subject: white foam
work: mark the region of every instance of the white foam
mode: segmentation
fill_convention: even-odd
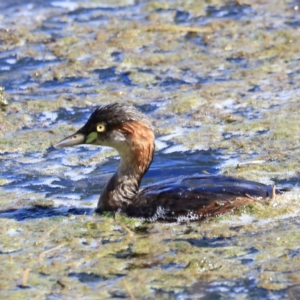
[[[61,188],[62,186],[60,185],[52,184],[53,181],[60,181],[60,179],[58,178],[47,178],[49,179],[45,179],[38,182],[33,183],[29,181],[23,183],[18,186],[21,187],[26,187],[30,186],[29,187],[33,185],[38,185],[38,186],[42,185],[46,185],[52,188]],[[42,195],[41,197],[43,197]]]
[[[155,144],[155,149],[157,150],[161,150],[169,146],[168,145],[168,144],[158,139],[156,139]]]
[[[77,181],[87,178],[87,176],[86,175],[78,174],[77,174],[73,171],[68,171],[63,174],[65,175],[63,176],[68,177],[72,179],[72,181]]]
[[[67,177],[71,178],[74,181],[76,181],[87,178],[86,174],[87,175],[94,171],[96,167],[96,165],[94,165],[89,167],[78,169],[79,170],[74,170],[72,169],[65,172],[64,171],[64,176]]]
[[[164,153],[169,154],[167,153],[180,152],[185,152],[190,150],[190,149],[182,145],[175,145],[173,146],[172,146],[163,151]]]
[[[175,132],[177,133],[168,134],[170,135],[165,135],[159,138],[160,141],[167,141],[172,140],[173,137],[180,136],[182,133],[182,128],[178,128],[180,127],[176,128],[175,127],[174,132]]]
[[[53,188],[59,187],[58,188],[62,187],[61,185],[53,184],[51,183],[54,181],[60,181],[60,179],[58,178],[48,178],[50,179],[46,179],[40,182],[39,185],[46,185]]]
[[[42,113],[43,116],[41,117],[41,121],[44,121],[49,120],[53,122],[57,119],[58,115],[56,112],[53,112],[47,111]]]
[[[18,61],[17,60],[13,58],[10,58],[6,59],[6,62],[9,64],[14,64]]]
[[[81,207],[83,206],[81,201],[78,200],[80,200],[80,196],[77,194],[69,194],[67,195],[57,195],[55,199],[50,199],[54,201],[54,206],[59,207],[68,207],[66,208],[73,207]],[[59,198],[60,197],[62,198]]]
[[[11,236],[15,236],[20,234],[20,232],[24,231],[19,229],[17,230],[13,228],[10,228],[6,231],[6,235]]]
[[[241,162],[237,159],[233,158],[235,159],[227,159],[222,163],[221,163],[219,167],[218,165],[218,169],[224,168],[227,167],[232,167],[232,166],[236,167],[236,166],[241,164]]]
[[[235,101],[233,99],[229,98],[230,99],[222,100],[224,101],[214,103],[214,106],[219,109],[222,109],[222,111],[226,111],[228,112],[232,110],[236,105],[234,105]]]
[[[46,160],[43,158],[35,158],[25,157],[21,157],[23,158],[19,158],[18,161],[19,163],[28,164],[35,164],[40,163]]]
[[[77,3],[66,1],[52,1],[51,4],[52,6],[57,7],[66,8],[70,10],[74,10],[78,8],[79,7]]]

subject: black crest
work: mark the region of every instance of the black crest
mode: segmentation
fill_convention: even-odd
[[[78,132],[81,133],[87,133],[92,131],[96,123],[102,122],[106,124],[109,129],[122,124],[129,121],[137,121],[145,118],[136,108],[133,107],[133,106],[115,103],[104,106],[101,106],[94,110],[86,123]]]

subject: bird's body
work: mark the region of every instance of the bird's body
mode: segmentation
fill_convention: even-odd
[[[150,185],[139,191],[131,204],[124,210],[127,215],[133,217],[142,217],[147,219],[172,221],[183,220],[202,220],[221,215],[228,212],[233,211],[237,208],[250,202],[271,198],[273,194],[273,188],[259,183],[224,176],[204,175],[195,175],[169,179],[156,184]]]
[[[63,147],[81,144],[89,144],[114,147],[121,157],[118,169],[106,185],[100,197],[97,208],[97,212],[110,211],[123,213],[131,217],[138,217],[153,220],[164,220],[168,221],[181,220],[201,220],[229,212],[248,203],[273,197],[276,189],[259,183],[225,176],[199,175],[181,177],[168,180],[140,189],[140,183],[143,176],[147,171],[152,161],[154,150],[154,142],[155,138],[153,128],[147,117],[132,106],[116,104],[112,104],[95,109],[85,125],[74,134],[58,143],[56,147]]]

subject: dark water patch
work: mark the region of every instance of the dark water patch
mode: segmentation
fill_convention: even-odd
[[[189,83],[181,79],[171,77],[167,77],[161,80],[163,81],[160,84],[161,87],[167,87],[176,86],[185,85],[189,84]]]
[[[207,77],[203,77],[199,76],[199,74],[193,71],[188,68],[181,68],[181,70],[183,74],[182,76],[183,78],[188,77],[193,78],[193,83],[191,84],[203,84],[211,82],[214,80],[216,80],[216,78],[213,78],[209,76]],[[189,82],[188,84],[190,84]]]
[[[166,240],[166,242],[172,241],[183,242],[187,242],[193,246],[200,248],[210,248],[225,247],[229,245],[232,241],[232,239],[230,238],[222,238],[218,237],[220,238],[205,239],[207,238],[200,239],[196,239],[192,238],[184,239]]]
[[[249,68],[248,61],[247,59],[242,57],[237,56],[231,57],[230,57],[225,60],[231,63],[235,65],[234,66],[235,68],[237,64],[239,68],[243,69],[247,69]]]
[[[187,41],[193,43],[195,45],[203,47],[207,47],[207,44],[203,39],[202,35],[195,33],[187,33],[184,37],[185,41]]]
[[[63,197],[64,196],[68,196],[71,194],[78,196],[79,199],[75,199],[72,201],[83,201],[91,197],[95,196],[95,201],[99,197],[103,188],[105,184],[108,179],[106,175],[105,180],[101,179],[101,175],[97,176],[91,176],[87,177],[89,178],[74,181],[72,178],[67,178],[69,179],[62,178],[58,181],[53,181],[53,185],[59,185],[56,187],[52,188],[46,185],[40,187],[36,186],[46,192],[46,198],[52,198],[55,196]]]
[[[184,269],[185,267],[185,266],[177,264],[178,263],[171,262],[169,263],[163,264],[162,263],[159,267],[165,270],[177,270]]]
[[[64,186],[62,181],[53,181],[52,184],[42,183],[46,179],[45,178],[40,180],[36,177],[34,178],[37,180],[32,180],[30,184],[26,185],[24,185],[24,190],[30,191],[38,193],[45,193],[45,198],[48,198],[55,195],[56,194],[64,194]],[[69,184],[68,195],[72,192],[74,188],[70,185]],[[13,190],[10,186],[9,190]],[[66,193],[66,188],[65,191]]]
[[[116,63],[121,63],[124,57],[124,54],[121,52],[115,51],[117,52],[112,52],[111,55],[115,60]]]
[[[80,85],[80,86],[88,80],[87,78],[83,77],[78,77],[72,76],[70,77],[64,77],[64,78],[59,80],[54,78],[54,79],[43,82],[40,86],[42,88],[47,89],[51,89],[59,87],[67,87]]]
[[[18,157],[11,156],[11,158],[6,157],[2,162],[2,177],[9,181],[7,184],[2,186],[8,191],[20,190],[20,192],[28,191],[32,191],[40,194],[44,193],[43,197],[49,198],[58,195],[71,195],[74,200],[74,194],[79,195],[75,199],[81,198],[84,199],[95,194],[99,195],[102,187],[107,180],[107,173],[112,174],[116,168],[118,161],[112,160],[114,163],[107,165],[102,169],[100,167],[87,175],[83,175],[80,171],[85,167],[80,165],[65,168],[66,175],[61,173],[48,175],[46,170],[50,170],[55,165],[62,165],[65,158],[68,157],[68,149],[60,150],[50,146],[47,151],[43,152],[31,153]],[[77,147],[71,152],[74,154],[84,152],[83,156],[87,159],[99,152],[99,148],[90,146],[88,150],[83,147]],[[75,178],[78,174],[85,179],[77,180]]]
[[[158,107],[157,105],[153,103],[154,104],[148,104],[136,105],[136,106],[138,109],[139,110],[145,114],[149,114],[155,112],[155,111]]]
[[[241,264],[244,265],[248,266],[252,264],[254,261],[254,259],[250,259],[246,258],[245,259],[241,259]]]
[[[87,178],[79,180],[74,180],[71,178],[66,178],[62,177],[57,180],[54,178],[49,178],[48,176],[24,174],[18,176],[17,174],[13,174],[9,176],[2,176],[7,179],[14,178],[13,182],[7,184],[6,189],[8,191],[14,191],[18,188],[22,188],[23,193],[26,191],[30,192],[34,192],[40,194],[45,194],[42,196],[46,199],[55,199],[56,197],[61,200],[70,200],[78,202],[83,201],[86,199],[90,199],[90,197],[95,196],[95,200],[100,194],[105,184],[108,179],[107,177],[101,180],[101,175],[97,176],[91,176]],[[45,182],[49,179],[49,183]]]
[[[299,189],[300,187],[300,174],[298,174],[298,175],[284,179],[271,178],[272,181],[278,186],[282,187],[288,191],[288,190]]]
[[[85,23],[102,25],[108,23],[106,22],[110,20],[108,16],[103,14],[103,12],[110,12],[113,10],[110,8],[105,9],[99,8],[85,8],[81,7],[79,8],[74,10],[66,14],[72,21],[80,23]]]
[[[119,259],[125,259],[129,258],[144,257],[148,255],[145,253],[137,253],[131,250],[133,249],[130,248],[124,251],[121,251],[115,254],[114,256]]]
[[[189,22],[189,21],[191,17],[189,13],[189,12],[177,10],[175,15],[174,20],[176,24],[180,24],[184,23]]]
[[[128,293],[123,290],[118,289],[114,289],[116,290],[108,291],[108,292],[112,298],[110,299],[128,299]]]
[[[156,49],[152,51],[154,52],[152,53],[159,54],[169,54],[172,52],[169,50]]]
[[[4,50],[0,52],[0,57],[1,66],[2,68],[3,64],[9,63],[6,61],[12,59],[11,63],[15,63],[17,61],[17,57],[16,52],[17,54],[18,50],[17,48],[11,48],[13,49]],[[1,27],[0,29],[0,35],[1,33]],[[1,43],[1,37],[0,39],[0,45]]]
[[[259,250],[254,247],[252,247],[248,249],[248,254],[255,254],[259,252]]]
[[[262,92],[261,87],[258,85],[254,85],[253,87],[248,90],[248,92],[254,93],[257,92]]]
[[[48,218],[61,216],[78,215],[91,215],[94,211],[94,209],[88,208],[66,207],[50,207],[36,206],[31,207],[23,207],[19,209],[12,209],[4,210],[0,211],[0,218],[14,219],[18,221],[23,221],[27,219],[33,219]]]
[[[113,240],[106,239],[102,239],[101,242],[102,245],[109,244],[118,243],[122,241],[121,239]]]
[[[229,62],[239,64],[243,63],[245,60],[244,58],[240,57],[232,57],[225,59]]]
[[[300,69],[299,69],[293,73],[289,73],[288,75],[290,76],[296,74],[300,74]],[[300,58],[297,60],[300,61]]]
[[[38,178],[34,175],[26,173],[21,173],[17,171],[21,170],[17,167],[12,168],[10,162],[7,162],[4,166],[1,176],[9,181],[13,181],[2,186],[7,186],[7,191],[12,190],[12,191],[16,188],[22,186],[22,184],[29,182],[32,182]]]
[[[289,257],[294,258],[298,258],[299,260],[300,256],[300,248],[297,248],[299,249],[291,250],[289,252]]]
[[[38,0],[32,0],[28,3],[27,1],[21,0],[10,0],[9,2],[3,1],[0,2],[0,9],[4,9],[2,10],[9,9],[16,9],[20,10],[23,6],[24,9],[29,6],[32,10],[35,7],[39,6],[44,8],[47,7],[51,7],[50,1]]]
[[[64,123],[71,124],[75,126],[81,127],[87,120],[89,115],[93,112],[96,107],[71,107],[67,109],[65,108],[60,108],[52,113],[58,114],[57,115],[57,116],[53,122],[57,122],[57,120],[63,120]],[[37,120],[38,122],[42,122],[47,116],[47,111],[45,112],[37,115]],[[52,150],[55,151],[59,151],[57,149],[53,148]]]
[[[295,20],[297,21],[285,22],[285,25],[286,23],[289,27],[290,26],[294,28],[300,27],[300,20]]]
[[[206,8],[206,16],[199,15],[201,16],[194,16],[188,15],[184,13],[178,13],[178,17],[179,23],[177,24],[188,24],[191,26],[202,26],[210,23],[215,21],[215,19],[231,19],[238,20],[248,16],[254,11],[250,5],[244,4],[240,4],[233,1],[221,6],[217,6],[209,5]],[[174,20],[175,22],[175,17]]]
[[[70,15],[76,15],[84,13],[89,13],[97,11],[97,12],[110,13],[115,13],[117,14],[126,12],[130,12],[134,13],[136,9],[140,7],[139,3],[133,4],[135,5],[129,4],[125,4],[121,0],[118,4],[118,1],[107,1],[105,2],[99,2],[97,6],[95,7],[80,7],[70,12],[67,13]]]
[[[247,15],[252,9],[250,5],[244,4],[240,4],[237,2],[230,2],[220,7],[212,6],[208,6],[206,10],[206,13],[208,17],[219,18],[226,18],[235,19],[237,20]]]
[[[252,120],[257,119],[261,117],[263,112],[260,110],[250,106],[245,106],[247,107],[238,107],[234,110],[233,114],[244,117],[248,120]]]
[[[46,33],[51,34],[51,37],[56,38],[60,38],[64,37],[63,30],[68,26],[68,22],[64,21],[61,21],[61,17],[60,16],[56,17],[58,16],[47,19],[47,20],[44,21],[38,30],[44,32],[42,33]]]
[[[178,295],[178,299],[202,299],[206,300],[213,299],[239,299],[239,297],[245,297],[245,295],[247,299],[286,299],[286,289],[278,290],[272,290],[271,294],[270,291],[264,288],[257,287],[257,283],[255,279],[242,278],[237,281],[232,280],[230,281],[226,280],[222,281],[216,281],[209,283],[204,282],[200,281],[187,288],[185,293]]]
[[[77,278],[80,282],[85,283],[91,284],[96,283],[103,282],[101,281],[105,281],[108,279],[105,277],[94,273],[76,272],[71,272],[67,275],[70,277],[74,277]]]
[[[153,70],[151,69],[140,68],[136,68],[137,71],[141,73],[154,74]]]
[[[149,169],[144,178],[143,182],[154,182],[175,177],[189,175],[199,174],[207,172],[211,174],[216,174],[218,171],[218,165],[222,162],[221,155],[219,151],[211,150],[203,151],[197,151],[177,152],[169,153],[157,152],[154,157],[152,164]]]
[[[259,136],[269,133],[268,132],[270,131],[268,130],[259,130],[255,133]]]
[[[17,61],[16,56],[8,56],[0,59],[0,75],[1,73],[1,72],[5,72],[9,71],[13,69],[14,63],[15,65]]]
[[[101,82],[106,83],[104,82],[121,83],[127,85],[132,85],[132,83],[129,77],[129,73],[128,72],[118,73],[116,72],[116,68],[114,67],[109,67],[111,68],[97,69],[93,71],[100,76],[99,77],[99,78]]]
[[[29,289],[32,287],[25,285],[17,285],[18,288],[23,289]]]
[[[61,59],[50,59],[52,60],[35,59],[31,57],[24,57],[18,60],[15,55],[10,55],[0,59],[0,77],[1,85],[5,87],[5,92],[12,92],[16,95],[18,90],[23,90],[28,88],[34,85],[39,84],[39,78],[31,75],[32,71],[43,67],[47,65],[51,65],[63,62]],[[14,80],[10,80],[13,76]]]
[[[160,298],[157,299],[177,299],[176,295],[180,294],[173,291],[168,291],[167,289],[159,288],[151,288],[151,291],[152,289],[154,295]],[[177,298],[180,299],[184,299],[182,298]]]
[[[98,3],[97,7],[79,7],[74,9],[66,14],[65,16],[69,18],[72,22],[85,23],[102,26],[107,24],[108,21],[112,18],[117,18],[130,21],[135,20],[145,19],[145,15],[141,11],[141,7],[145,4],[137,2],[133,4],[129,3],[128,4],[116,1],[112,2],[108,1],[105,3]]]
[[[222,135],[225,140],[229,140],[233,138],[238,139],[239,137],[243,137],[239,134],[237,134],[229,132],[223,132]]]
[[[48,64],[52,64],[59,63],[63,61],[62,59],[57,59],[47,60],[37,59],[30,57],[23,57],[19,59],[16,58],[18,57],[14,55],[10,55],[10,56],[0,59],[1,68],[7,67],[7,70],[14,71],[19,70],[23,72],[28,70],[31,71],[44,66]]]

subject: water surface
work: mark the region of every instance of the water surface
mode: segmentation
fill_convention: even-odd
[[[299,289],[299,214],[300,100],[299,15],[298,2],[274,1],[211,1],[207,3],[180,1],[95,1],[16,1],[0,2],[0,85],[6,89],[0,95],[0,154],[1,166],[0,213],[1,231],[0,246],[1,274],[0,278],[1,296],[10,299],[60,299],[64,297],[78,299],[138,298],[181,299],[276,299],[295,298]],[[95,107],[113,102],[132,104],[149,116],[156,129],[156,151],[153,163],[143,180],[143,185],[182,175],[207,173],[230,175],[291,188],[290,192],[269,203],[251,205],[234,214],[201,223],[179,224],[151,224],[118,216],[96,216],[94,212],[98,198],[104,185],[120,163],[116,152],[110,149],[87,146],[56,150],[52,144],[75,131],[84,123]]]

